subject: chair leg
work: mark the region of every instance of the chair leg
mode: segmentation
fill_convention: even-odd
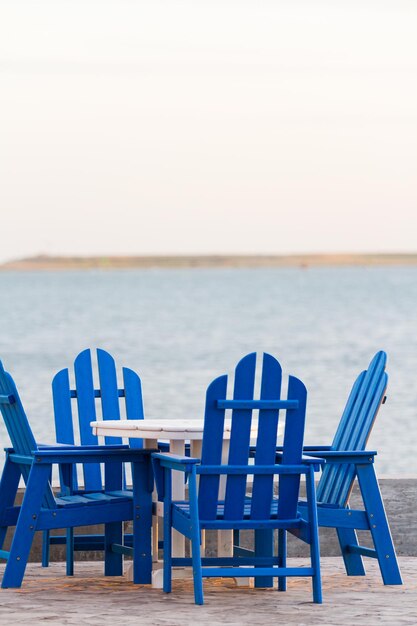
[[[123,576],[123,555],[112,551],[113,544],[122,544],[123,538],[123,530],[121,522],[113,522],[105,524],[105,576]]]
[[[349,546],[358,545],[357,535],[355,529],[345,528],[336,528],[338,538],[345,567],[346,572],[348,576],[363,576],[366,574],[362,558],[360,554],[354,553],[349,551]]]
[[[31,469],[22,504],[17,522],[8,560],[5,570],[2,583],[2,588],[18,588],[21,586],[36,528],[42,501],[48,482],[50,471],[49,465],[34,465]]]
[[[42,567],[47,567],[49,566],[50,554],[50,532],[49,530],[45,530],[42,534]]]
[[[170,472],[166,469],[164,471],[164,487],[165,491],[164,504],[163,533],[163,541],[164,545],[163,558],[163,591],[169,594],[172,590],[172,510],[171,506],[172,498],[172,489]]]
[[[269,557],[273,556],[274,550],[273,551],[274,537],[273,530],[255,529],[255,556],[260,557],[264,556]],[[256,576],[254,586],[257,588],[268,588],[273,587],[273,578],[268,576]]]
[[[105,576],[123,576],[123,554],[113,551],[113,544],[122,544],[123,540],[123,526],[121,521],[105,523],[104,541],[105,559]],[[123,473],[122,465],[117,462],[112,463],[106,463],[104,468],[106,490],[113,490],[122,489]]]
[[[167,502],[164,506],[164,525],[163,539],[164,543],[163,562],[163,591],[169,594],[172,590],[172,524],[170,507]]]
[[[0,551],[3,547],[3,546],[8,528],[7,526],[2,526],[4,527],[0,527]]]
[[[385,512],[384,506],[373,464],[357,466],[357,473],[363,501],[368,517],[370,529],[372,536],[383,581],[385,585],[398,585],[402,584],[402,580],[392,539],[390,530]]]
[[[204,601],[202,575],[201,550],[200,551],[201,535],[198,510],[197,490],[196,481],[195,466],[193,466],[193,470],[189,477],[190,516],[191,530],[192,528],[191,537],[192,563],[193,569],[194,593],[195,603],[199,605],[203,605]]]
[[[285,568],[287,563],[287,533],[285,529],[278,529],[278,551],[279,567]],[[287,591],[287,578],[284,576],[280,576],[278,579],[278,591]]]
[[[314,478],[314,472],[311,466],[306,476],[306,486],[308,510],[308,516],[310,528],[310,551],[311,565],[314,573],[312,577],[313,599],[314,603],[322,604],[322,588],[321,581],[320,558],[317,505]]]
[[[200,546],[200,532],[198,518],[196,521],[192,522],[193,526],[191,541],[192,559],[195,603],[199,605],[204,604],[202,576],[202,570]]]
[[[18,488],[21,475],[21,472],[18,465],[10,462],[8,455],[7,454],[0,484],[0,514],[6,511],[7,508],[13,506]],[[8,527],[3,525],[0,529],[0,548],[2,550]]]
[[[74,529],[69,527],[66,531],[66,576],[74,576]]]
[[[240,530],[238,529],[233,529],[233,554],[235,557],[235,549],[239,547],[240,547]]]
[[[350,528],[341,528],[335,527],[340,547],[342,557],[343,557],[346,573],[350,576],[365,576],[365,571],[362,558],[360,554],[350,552],[349,547],[353,545],[358,545],[358,542],[355,530]],[[308,521],[308,507],[306,507],[304,502],[299,502],[299,508]],[[318,505],[318,513],[319,527],[320,525],[320,515],[323,510]]]
[[[133,566],[133,582],[136,584],[151,584],[152,579],[152,500],[153,480],[151,474],[151,469],[150,458],[146,462],[142,458],[141,462],[132,462],[133,491],[134,496],[133,503],[133,545],[134,549]]]

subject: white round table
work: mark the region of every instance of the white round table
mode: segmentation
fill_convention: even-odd
[[[113,436],[118,436],[128,438],[143,438],[145,445],[149,441],[161,439],[173,441],[201,441],[203,436],[204,423],[203,419],[156,418],[147,418],[139,420],[111,420],[95,421],[90,423],[94,434],[98,435]],[[231,420],[225,420],[224,437],[226,439],[230,438],[231,424]],[[252,432],[256,437],[257,429],[257,424],[254,419],[252,428]],[[149,449],[152,446],[146,445]]]

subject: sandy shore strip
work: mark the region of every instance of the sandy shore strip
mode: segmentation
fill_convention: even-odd
[[[417,622],[417,557],[400,557],[400,563],[404,582],[403,586],[383,586],[377,563],[371,560],[366,563],[367,577],[346,577],[341,558],[327,557],[322,559],[323,605],[312,604],[311,583],[306,579],[288,579],[288,591],[283,593],[273,589],[253,589],[237,587],[233,579],[214,579],[204,581],[205,605],[201,607],[194,604],[191,581],[174,581],[173,592],[166,595],[160,590],[127,582],[123,577],[103,577],[103,562],[76,562],[74,578],[65,577],[65,563],[54,563],[46,570],[38,564],[29,564],[22,588],[0,590],[0,624],[22,625],[47,623],[53,626],[64,625],[104,625],[108,624],[156,626],[243,626],[260,626],[269,623],[284,624],[288,626],[371,626],[376,625],[415,626]]]
[[[312,267],[375,266],[417,266],[417,254],[347,254],[315,254],[293,255],[201,255],[197,256],[183,255],[149,256],[56,256],[40,255],[32,257],[8,261],[0,265],[0,271],[88,270],[95,269],[170,269],[191,268],[281,268],[291,267],[306,268]]]

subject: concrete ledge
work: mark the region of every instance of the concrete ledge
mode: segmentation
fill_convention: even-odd
[[[381,478],[379,482],[396,550],[399,556],[417,557],[417,478]],[[337,556],[340,554],[335,529],[320,528],[321,552],[323,556]],[[289,555],[300,557],[307,555],[307,547],[291,536],[289,542]],[[41,533],[37,533],[31,553],[30,560],[38,563],[41,559]],[[76,559],[85,561],[102,560],[102,552],[81,552],[76,554]],[[64,546],[51,546],[51,561],[60,561],[65,560]],[[351,508],[362,507],[362,502],[356,485],[351,496]],[[209,555],[216,547],[216,533],[207,533],[207,547]],[[76,530],[82,534],[102,532],[102,527],[89,527]],[[252,542],[252,536],[250,532],[242,533],[242,544],[250,547]],[[360,537],[361,545],[370,545],[368,532],[361,532]],[[18,503],[22,500],[23,490],[19,490]],[[7,535],[5,549],[9,546],[10,536]],[[56,534],[63,534],[57,530]]]

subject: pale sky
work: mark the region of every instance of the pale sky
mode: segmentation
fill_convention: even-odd
[[[417,251],[417,3],[411,0],[305,0],[151,0],[139,1],[117,0],[0,0],[0,206],[2,231],[0,261],[41,253],[70,255],[123,254],[261,253]]]

